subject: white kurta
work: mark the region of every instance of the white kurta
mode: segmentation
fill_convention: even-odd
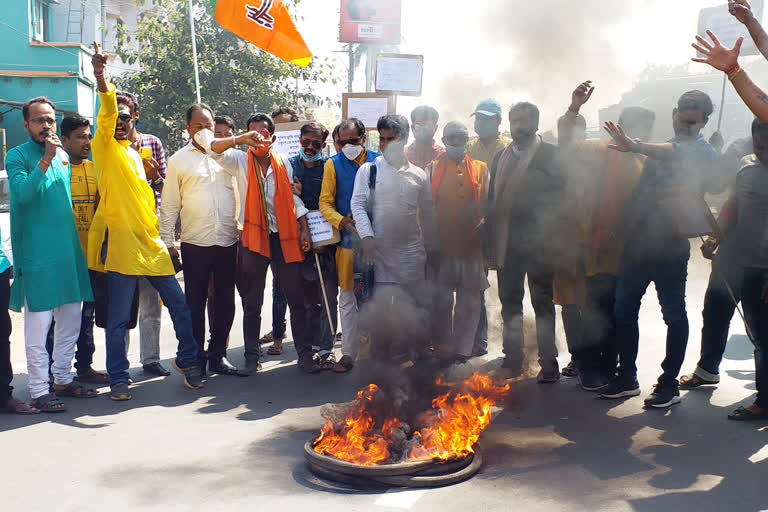
[[[373,210],[373,223],[366,213],[366,205],[370,193],[369,182],[371,164],[362,165],[356,175],[351,204],[352,215],[356,223],[356,228],[361,238],[373,237],[376,244],[374,273],[376,282],[404,285],[425,280],[426,251],[437,247],[435,215],[432,203],[429,178],[426,172],[410,163],[399,169],[392,167],[382,156],[374,160],[377,167],[376,189]]]

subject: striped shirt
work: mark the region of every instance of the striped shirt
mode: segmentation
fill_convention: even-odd
[[[154,160],[158,162],[159,166],[159,173],[163,180],[165,179],[167,167],[163,146],[159,138],[150,134],[142,134],[140,136],[140,148],[144,147],[148,147],[152,149],[153,156]],[[154,185],[151,180],[147,179],[154,193],[156,206],[156,210],[159,214],[161,202],[161,196],[163,188],[163,182],[161,181],[158,185]]]

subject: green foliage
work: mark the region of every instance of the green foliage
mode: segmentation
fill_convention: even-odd
[[[276,106],[287,105],[301,109],[305,106],[331,104],[331,100],[318,97],[311,86],[315,83],[338,83],[337,72],[328,59],[314,59],[309,68],[301,68],[276,58],[243,41],[217,24],[210,0],[193,0],[202,101],[210,105],[216,113],[233,117],[239,129],[243,129],[248,116],[255,112],[271,112]],[[159,0],[154,8],[141,14],[138,29],[133,33],[123,32],[118,35],[121,41],[118,54],[124,62],[140,65],[139,71],[114,79],[118,88],[132,92],[138,96],[141,114],[140,130],[160,136],[170,153],[182,146],[186,109],[196,101],[191,40],[187,1]],[[288,8],[295,7],[300,0],[286,0]]]

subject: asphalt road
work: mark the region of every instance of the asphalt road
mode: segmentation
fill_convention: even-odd
[[[485,454],[485,467],[473,479],[453,487],[431,490],[351,490],[329,486],[307,472],[301,448],[322,426],[322,406],[351,400],[370,374],[362,364],[348,375],[304,375],[295,366],[292,344],[281,357],[267,357],[264,373],[248,378],[212,376],[202,391],[185,390],[179,376],[148,379],[138,365],[138,339],[134,339],[130,353],[134,400],[112,403],[105,393],[94,400],[68,400],[68,413],[30,417],[0,416],[0,447],[4,464],[0,473],[1,511],[74,511],[307,510],[385,511],[389,510],[642,511],[768,511],[768,491],[764,483],[768,474],[768,423],[733,423],[725,416],[739,404],[748,404],[754,392],[754,368],[750,345],[738,320],[734,320],[719,387],[683,393],[682,403],[668,410],[643,411],[641,402],[656,380],[663,353],[665,328],[652,287],[642,306],[639,370],[643,395],[623,401],[605,401],[581,390],[573,378],[542,387],[529,378],[516,383],[510,398],[481,439]],[[693,256],[688,297],[691,337],[684,372],[693,370],[699,350],[702,300],[709,269],[699,256]],[[490,291],[491,354],[473,364],[489,369],[500,363],[500,316],[494,289]],[[18,396],[27,399],[21,322],[15,317],[12,350]],[[164,312],[161,355],[167,364],[173,355],[175,342],[170,321]],[[241,313],[239,309],[231,339],[230,359],[242,363]],[[97,337],[96,367],[104,369],[103,331]],[[264,305],[264,326],[270,325],[270,306]],[[560,357],[561,365],[568,362],[567,352]]]

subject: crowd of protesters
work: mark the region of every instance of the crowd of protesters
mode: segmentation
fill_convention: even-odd
[[[444,124],[438,145],[439,113],[429,105],[415,108],[410,119],[392,114],[378,119],[379,153],[368,148],[366,127],[358,119],[346,119],[331,130],[313,120],[301,125],[299,155],[289,158],[274,150],[276,123],[300,120],[293,108],[251,115],[241,134],[230,117],[218,115],[206,104],[191,105],[185,114],[189,143],[166,160],[160,139],[137,131],[140,104],[133,95],[117,91],[106,79],[107,60],[96,45],[92,64],[101,103],[95,128],[85,117],[70,115],[62,120],[58,137],[55,106],[45,97],[32,98],[23,105],[24,128],[31,139],[8,153],[14,269],[0,251],[0,308],[23,311],[30,405],[12,397],[8,313],[0,330],[0,406],[14,413],[61,412],[67,408],[62,399],[97,397],[92,385],[109,385],[111,400],[131,400],[128,354],[129,329],[139,326],[142,370],[162,377],[171,373],[159,360],[160,305],[167,307],[179,345],[171,364],[189,389],[201,389],[208,373],[246,377],[261,370],[262,344],[269,343],[268,355],[281,355],[288,309],[299,368],[305,372],[347,372],[356,365],[363,339],[369,339],[373,357],[429,360],[447,369],[487,353],[488,325],[501,321],[505,377],[516,378],[524,372],[523,298],[526,276],[535,318],[540,384],[555,383],[563,375],[577,376],[582,388],[609,400],[638,395],[639,309],[649,283],[654,282],[667,331],[663,370],[644,405],[663,409],[680,401],[680,389],[717,384],[730,322],[740,302],[755,351],[757,395],[753,405],[736,409],[728,418],[740,421],[768,417],[767,351],[768,333],[768,121],[744,88],[745,74],[738,65],[739,42],[728,50],[711,34],[712,43],[697,38],[702,60],[725,72],[757,115],[750,140],[737,141],[722,156],[719,135],[705,141],[701,134],[715,108],[708,94],[693,90],[680,96],[671,114],[675,137],[666,143],[649,143],[656,118],[651,110],[630,106],[605,127],[611,143],[586,139],[586,123],[579,111],[596,90],[589,80],[577,86],[559,123],[556,146],[539,136],[539,107],[520,101],[507,110],[510,139],[501,134],[504,113],[499,102],[489,98],[476,105],[472,129],[456,120]],[[701,250],[714,264],[704,303],[701,357],[693,373],[680,377],[689,335],[685,293],[692,237],[709,236]],[[226,358],[238,291],[243,309],[244,366],[238,368]],[[744,0],[735,0],[729,6],[768,58],[768,37]],[[340,234],[337,244],[314,246],[308,216],[316,211]],[[571,362],[561,370],[555,340],[556,304],[560,304]],[[105,329],[107,373],[92,369],[94,324]],[[484,304],[490,269],[497,277],[502,319],[490,317]],[[272,330],[262,337],[261,314],[268,268],[272,273]],[[703,196],[728,190],[730,197],[715,220]],[[336,152],[331,158],[325,145],[331,136]],[[337,360],[333,347],[340,337],[341,351]],[[175,277],[183,271],[184,292]]]

